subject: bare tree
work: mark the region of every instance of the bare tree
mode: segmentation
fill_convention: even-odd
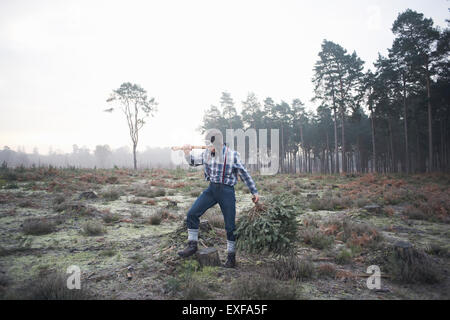
[[[145,123],[145,119],[150,116],[153,116],[157,109],[157,103],[154,98],[148,98],[146,90],[138,85],[127,82],[122,84],[118,89],[114,90],[110,97],[107,100],[108,103],[114,103],[118,104],[124,114],[125,114],[133,147],[133,157],[134,169],[137,169],[136,151],[139,139],[139,132]],[[115,107],[103,111],[112,112]]]

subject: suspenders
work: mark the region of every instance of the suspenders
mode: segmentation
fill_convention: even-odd
[[[226,171],[227,152],[228,154],[227,149],[227,148],[226,146],[225,155],[223,170],[222,179],[222,185],[224,181],[225,169]]]

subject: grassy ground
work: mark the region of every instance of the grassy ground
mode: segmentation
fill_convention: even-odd
[[[183,247],[187,234],[183,227],[183,220],[188,209],[207,184],[201,171],[169,170],[148,170],[135,172],[123,169],[105,170],[89,170],[43,168],[0,171],[0,298],[49,298],[47,289],[65,285],[66,269],[73,264],[81,268],[81,295],[70,296],[63,287],[56,298],[133,299],[386,299],[449,299],[450,179],[449,175],[356,175],[338,176],[298,175],[254,176],[262,201],[270,195],[288,193],[298,205],[298,235],[290,256],[279,257],[268,254],[250,254],[238,251],[238,267],[233,270],[217,267],[200,267],[194,259],[180,260],[175,252]],[[220,210],[217,206],[210,209],[203,218],[208,220],[213,229],[201,235],[200,247],[218,247],[221,260],[225,260],[226,239]],[[237,219],[253,206],[249,192],[240,181],[236,187]],[[381,272],[381,289],[368,290],[366,269],[371,265],[379,265]],[[89,195],[82,192],[95,191],[97,199]],[[406,242],[409,249],[404,249],[401,244]]]

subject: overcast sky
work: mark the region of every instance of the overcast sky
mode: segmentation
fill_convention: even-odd
[[[30,153],[36,145],[41,153],[47,153],[50,146],[55,150],[70,152],[73,144],[93,148],[98,144],[108,144],[114,148],[130,144],[125,118],[120,112],[106,113],[101,110],[108,108],[106,100],[111,92],[125,82],[137,83],[159,102],[159,111],[142,130],[138,151],[148,146],[167,146],[201,142],[202,138],[196,129],[200,125],[204,111],[212,104],[217,105],[222,91],[230,92],[239,109],[248,92],[254,92],[261,100],[270,95],[275,101],[299,98],[312,110],[312,71],[323,38],[336,42],[351,52],[355,50],[370,68],[380,51],[383,55],[394,39],[390,29],[398,13],[410,8],[431,17],[437,25],[446,26],[450,2],[445,0],[339,0],[324,1],[276,0],[268,1],[230,0],[92,1],[0,0],[0,148],[6,145],[14,149],[21,145]]]

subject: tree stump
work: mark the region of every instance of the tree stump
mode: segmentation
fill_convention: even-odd
[[[210,247],[212,248],[207,248],[198,250],[196,254],[197,261],[198,261],[201,267],[208,266],[220,266],[221,264],[219,256],[218,251],[216,248]]]
[[[316,193],[308,193],[307,195],[307,199],[311,199],[318,198],[318,194]]]
[[[415,250],[410,242],[399,240],[400,241],[396,241],[393,245],[393,248],[394,252],[399,259],[400,259],[402,263],[412,263],[411,258],[415,256],[416,250]]]

